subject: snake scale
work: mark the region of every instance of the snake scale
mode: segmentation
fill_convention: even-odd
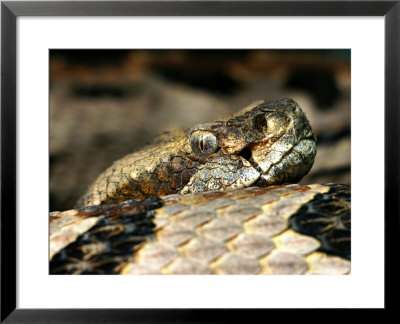
[[[350,270],[350,187],[345,185],[294,185],[311,169],[316,153],[316,138],[305,115],[297,103],[289,98],[273,101],[258,101],[226,119],[199,124],[189,129],[162,134],[150,145],[117,161],[97,178],[73,210],[50,213],[50,274],[300,274],[348,274]]]

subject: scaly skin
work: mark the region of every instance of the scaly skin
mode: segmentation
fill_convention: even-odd
[[[171,194],[221,190],[221,191],[252,186],[264,187],[277,184],[298,182],[312,167],[316,153],[316,138],[305,115],[297,103],[290,99],[283,99],[275,101],[263,101],[252,104],[225,120],[209,122],[197,125],[186,131],[181,130],[163,134],[152,144],[117,161],[98,177],[75,207],[118,203],[131,199],[141,200],[153,197],[161,197]]]
[[[203,192],[184,195],[177,194],[143,201],[132,200],[114,205],[101,205],[89,206],[82,209],[50,213],[50,274],[57,274],[220,274],[349,274],[351,251],[351,216],[350,187],[346,185],[331,184],[327,185],[313,184],[305,185],[291,184],[262,188],[256,187],[244,188],[222,192]]]

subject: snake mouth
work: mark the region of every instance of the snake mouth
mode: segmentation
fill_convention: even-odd
[[[252,184],[261,187],[286,183],[296,183],[308,173],[313,164],[316,153],[316,143],[314,137],[302,139],[294,145],[287,146],[277,145],[268,145],[268,142],[261,142],[247,147],[239,153],[241,157],[250,163],[251,167],[255,169],[259,174]]]
[[[286,134],[274,140],[266,139],[248,145],[237,154],[248,163],[254,171],[252,175],[252,181],[248,181],[247,185],[254,185],[262,187],[287,183],[295,183],[301,180],[309,171],[313,164],[316,153],[316,137],[312,134],[295,142],[293,135]]]

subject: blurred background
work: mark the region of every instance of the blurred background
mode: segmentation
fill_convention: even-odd
[[[50,50],[50,211],[70,209],[95,178],[116,160],[148,143],[161,132],[182,127],[190,127],[198,123],[217,119],[233,113],[259,99],[272,100],[287,97],[294,99],[304,110],[318,138],[318,151],[313,168],[301,183],[350,183],[350,131],[351,57],[350,50]]]

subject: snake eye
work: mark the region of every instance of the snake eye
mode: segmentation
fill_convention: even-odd
[[[199,155],[208,155],[213,153],[217,151],[218,147],[218,141],[215,135],[209,132],[201,131],[196,131],[191,134],[190,139],[190,144],[193,151],[195,153]]]

